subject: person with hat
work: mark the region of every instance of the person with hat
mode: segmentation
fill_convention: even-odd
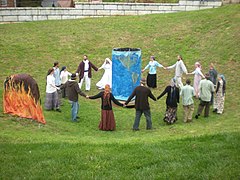
[[[146,83],[146,79],[144,78],[142,78],[140,82],[140,86],[137,86],[127,100],[124,105],[125,107],[135,96],[135,105],[136,113],[135,120],[133,126],[133,130],[135,131],[139,130],[139,127],[140,119],[143,112],[146,118],[146,129],[148,130],[152,129],[152,124],[150,108],[148,100],[148,96],[149,97],[155,101],[156,101],[156,99],[149,88],[145,87]]]
[[[165,95],[166,94],[167,94],[166,103],[166,109],[165,116],[163,120],[168,124],[172,124],[176,122],[177,120],[177,109],[179,101],[179,89],[176,85],[176,81],[175,78],[173,78],[170,83],[165,89],[157,98],[158,99],[159,99]]]
[[[202,112],[205,107],[204,113],[204,117],[208,117],[209,116],[209,112],[211,99],[212,94],[214,91],[214,85],[209,79],[209,73],[205,74],[205,79],[201,80],[199,86],[199,93],[200,103],[198,107],[197,115],[195,117],[197,120],[198,118]]]
[[[72,122],[78,122],[77,117],[78,119],[77,113],[78,115],[79,107],[78,98],[78,94],[87,98],[89,97],[87,95],[80,90],[78,83],[76,80],[76,78],[77,78],[75,73],[74,72],[71,76],[71,79],[66,82],[61,88],[66,88],[66,93],[67,91],[68,98],[71,104],[71,110]]]
[[[202,68],[200,63],[198,62],[196,62],[195,65],[195,70],[193,72],[189,73],[186,74],[194,74],[194,82],[193,84],[195,85],[193,85],[196,97],[198,98],[199,94],[198,90],[200,81],[203,79],[201,78],[205,78],[202,72],[201,71]]]
[[[156,88],[157,86],[157,78],[156,71],[157,67],[165,67],[163,66],[159,63],[156,61],[154,56],[152,56],[151,55],[150,60],[148,64],[142,71],[142,73],[147,69],[149,69],[149,72],[147,76],[147,86],[152,88]]]

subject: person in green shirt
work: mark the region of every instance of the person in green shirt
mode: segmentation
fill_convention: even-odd
[[[195,92],[193,87],[189,84],[191,84],[191,80],[189,79],[186,80],[186,85],[182,87],[180,92],[180,96],[182,96],[182,101],[184,112],[184,121],[185,123],[190,122],[192,121],[192,117],[194,110],[194,105],[193,96],[195,96]]]
[[[195,117],[197,120],[204,108],[205,107],[204,113],[204,117],[208,117],[209,115],[210,104],[211,100],[212,94],[214,91],[214,85],[209,79],[209,73],[205,74],[205,79],[201,80],[200,83],[199,87],[200,99],[200,103],[198,107],[198,111],[196,116]]]

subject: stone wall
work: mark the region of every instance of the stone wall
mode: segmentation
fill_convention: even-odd
[[[240,0],[223,0],[223,2],[222,0],[223,4],[240,4]]]
[[[50,8],[35,7],[29,8],[31,7],[25,8],[0,8],[0,22],[15,22],[28,21],[51,20],[74,19],[89,17],[96,17],[128,15],[143,15],[148,14],[167,13],[171,13],[183,11],[189,11],[205,9],[214,8],[218,7],[222,5],[222,1],[205,1],[204,3],[200,3],[200,1],[186,0],[180,0],[179,3],[170,3],[172,4],[164,3],[104,3],[76,3],[74,8],[56,8],[48,7]]]

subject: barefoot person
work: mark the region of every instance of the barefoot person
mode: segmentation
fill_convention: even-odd
[[[156,88],[157,86],[157,78],[156,71],[157,67],[161,67],[159,68],[164,67],[156,61],[154,56],[152,56],[151,55],[150,60],[148,64],[142,71],[142,73],[147,69],[149,69],[149,72],[147,76],[147,86],[152,88]]]
[[[152,125],[150,108],[148,100],[148,96],[149,97],[155,101],[156,101],[156,99],[149,88],[145,87],[146,83],[146,80],[142,78],[140,84],[141,82],[141,85],[135,88],[133,92],[129,97],[127,101],[125,103],[125,107],[131,100],[131,99],[135,97],[135,103],[136,115],[135,120],[133,126],[133,130],[135,131],[139,130],[139,126],[140,120],[142,113],[144,113],[146,120],[147,125],[146,128],[148,130],[152,129]]]
[[[182,75],[183,73],[187,74],[187,70],[185,65],[182,59],[181,55],[178,55],[177,57],[177,61],[174,65],[164,68],[165,69],[174,69],[175,67],[175,75],[174,79],[175,77],[177,87],[181,88],[183,85],[182,81],[181,77],[182,79]]]
[[[94,96],[90,96],[89,99],[94,99],[101,98],[102,103],[101,104],[101,119],[99,125],[99,129],[105,131],[112,131],[116,129],[116,125],[114,115],[112,109],[112,105],[111,101],[113,101],[116,105],[121,106],[123,106],[123,104],[122,104],[116,100],[110,91],[110,85],[106,84],[105,87],[104,91],[99,92],[98,94]]]

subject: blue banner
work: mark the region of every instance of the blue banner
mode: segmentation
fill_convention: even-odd
[[[116,48],[112,50],[112,92],[115,98],[119,100],[127,100],[128,98],[136,87],[140,85],[141,75],[141,50],[139,49],[127,48]]]

